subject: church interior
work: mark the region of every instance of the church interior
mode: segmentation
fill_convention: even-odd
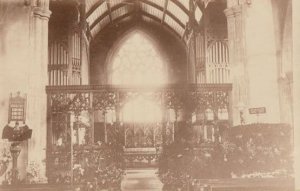
[[[2,135],[0,141],[0,190],[53,190],[100,191],[104,190],[187,191],[255,191],[292,191],[300,189],[300,164],[299,139],[300,111],[300,78],[299,53],[300,18],[295,7],[300,4],[297,0],[99,0],[0,0],[0,131]]]

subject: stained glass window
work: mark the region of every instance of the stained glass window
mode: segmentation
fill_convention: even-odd
[[[164,84],[167,78],[166,78],[164,62],[160,54],[153,43],[146,35],[139,32],[135,32],[129,36],[117,51],[114,55],[112,62],[111,74],[112,80],[112,84],[135,85],[155,85]]]

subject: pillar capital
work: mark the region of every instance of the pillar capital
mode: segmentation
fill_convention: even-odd
[[[41,19],[49,20],[51,13],[51,11],[50,10],[39,7],[33,7],[32,10],[32,12],[35,17],[39,17]]]
[[[242,5],[237,5],[239,6],[232,7],[233,9],[234,14],[237,15],[241,14],[242,12]]]
[[[224,12],[227,18],[236,17],[234,16],[238,15],[242,13],[242,5],[239,5],[235,6],[225,9]]]
[[[224,10],[224,12],[227,18],[234,17],[234,12],[232,8],[228,8]]]

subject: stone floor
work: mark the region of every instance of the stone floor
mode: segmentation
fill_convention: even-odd
[[[127,171],[126,169],[126,174],[122,182],[122,191],[162,191],[162,186],[163,186],[158,177],[156,173],[157,173],[157,169],[128,169]]]

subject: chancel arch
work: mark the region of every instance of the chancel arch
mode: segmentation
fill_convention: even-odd
[[[168,74],[170,68],[173,68],[167,59],[166,53],[159,45],[159,39],[156,39],[144,29],[140,27],[135,27],[132,29],[127,31],[120,39],[115,42],[110,51],[105,64],[108,77],[107,83],[114,86],[129,88],[140,88],[151,87],[155,89],[157,87],[163,88],[171,81]],[[141,148],[154,149],[162,144],[162,128],[163,117],[165,112],[160,95],[157,96],[154,90],[148,90],[147,93],[136,92],[128,90],[126,94],[126,98],[122,100],[118,113],[114,113],[115,115],[119,115],[118,118],[124,133],[124,145],[126,149],[135,148]],[[172,125],[170,132],[170,142],[172,139],[174,130]],[[110,119],[111,115],[106,117]]]
[[[111,69],[114,56],[126,40],[129,40],[133,34],[144,37],[144,41],[153,47],[154,52],[156,52],[164,63],[163,67],[168,77],[168,83],[184,83],[187,79],[187,67],[186,63],[187,59],[187,54],[184,42],[175,35],[166,27],[160,27],[160,24],[152,22],[140,21],[137,23],[131,20],[127,20],[114,25],[105,27],[98,35],[96,35],[93,39],[90,46],[91,50],[90,79],[90,84],[111,84]]]

